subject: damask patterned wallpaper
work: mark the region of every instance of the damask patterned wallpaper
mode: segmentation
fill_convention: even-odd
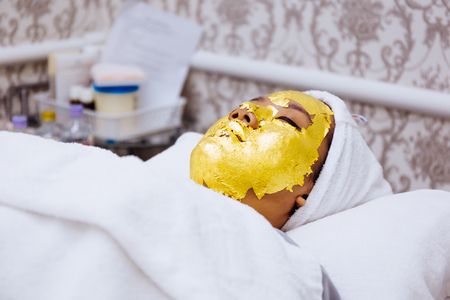
[[[195,21],[203,25],[205,32],[199,49],[217,53],[271,61],[410,86],[416,86],[448,93],[450,102],[450,0],[218,0],[148,0],[150,4]],[[396,192],[425,188],[450,189],[450,121],[403,111],[363,104],[356,99],[346,99],[351,112],[365,115],[370,121],[361,126],[361,131],[382,165],[386,176]],[[110,28],[122,0],[0,0],[0,46],[17,45],[82,36],[85,32],[103,30]],[[186,130],[204,131],[217,119],[226,114],[242,101],[279,90],[289,88],[234,78],[191,69],[183,93],[188,99],[184,121]],[[46,61],[26,64],[19,64],[0,67],[0,91],[4,92],[10,85],[46,79]]]

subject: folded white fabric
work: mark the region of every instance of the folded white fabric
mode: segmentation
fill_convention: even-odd
[[[286,233],[302,247],[313,252],[327,271],[340,294],[342,299],[353,300],[367,299],[380,300],[441,300],[450,295],[450,192],[435,190],[420,190],[411,192],[385,196],[362,205],[307,224]]]
[[[29,135],[0,131],[0,299],[322,299],[322,274],[317,260],[308,252],[286,242],[265,219],[249,207],[195,183],[187,177],[172,176],[164,164],[147,165],[136,157],[119,157],[109,151],[94,147],[60,143]]]
[[[305,205],[295,212],[282,228],[283,231],[291,230],[302,225],[336,213],[356,206],[381,196],[392,194],[392,190],[389,184],[384,178],[381,166],[361,135],[355,122],[348,111],[345,103],[337,97],[327,92],[319,91],[309,91],[305,93],[328,104],[333,109],[336,125],[333,138],[326,161]]]
[[[175,144],[147,161],[144,163],[149,167],[156,170],[163,170],[172,176],[179,178],[190,178],[190,159],[191,153],[203,136],[203,134],[192,132],[186,132],[177,139]]]
[[[154,283],[128,255],[124,249],[101,228],[88,224],[31,212],[26,210],[13,208],[0,204],[0,299],[133,299],[169,299],[167,295]]]

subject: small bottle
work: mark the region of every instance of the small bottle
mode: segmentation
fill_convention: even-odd
[[[83,105],[79,104],[70,105],[70,109],[69,109],[71,121],[64,131],[62,140],[65,142],[71,142],[80,143],[84,145],[93,145],[93,139],[90,131],[88,127],[84,123],[82,118],[83,114]]]
[[[69,101],[70,105],[75,104],[82,104],[80,100],[80,95],[83,88],[81,85],[73,85],[70,87],[69,94]]]
[[[93,94],[93,90],[89,87],[81,89],[80,94],[80,101],[82,105],[83,103],[84,108],[94,110],[95,108]]]
[[[28,125],[28,119],[26,115],[16,115],[12,117],[13,132],[21,132],[30,134],[34,134],[34,133],[33,129],[29,128]]]
[[[42,125],[36,130],[36,134],[42,137],[47,139],[51,139],[59,141],[61,140],[62,129],[60,127],[55,121],[56,121],[56,114],[54,110],[46,110],[41,113],[41,115]]]

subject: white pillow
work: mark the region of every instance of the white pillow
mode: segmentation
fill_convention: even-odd
[[[382,197],[357,207],[313,222],[287,232],[288,235],[302,247],[313,253],[328,272],[342,298],[347,300],[358,299],[383,299],[408,300],[443,299],[450,294],[450,192],[435,190],[421,190]]]

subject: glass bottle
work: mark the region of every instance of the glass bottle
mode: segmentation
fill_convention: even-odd
[[[69,90],[69,101],[70,105],[75,104],[81,104],[80,100],[80,96],[81,90],[84,88],[80,85],[72,85]]]
[[[41,113],[41,117],[42,125],[36,130],[36,134],[42,137],[47,139],[51,139],[60,141],[61,140],[62,130],[59,125],[59,124],[56,123],[56,114],[54,110],[46,110]]]
[[[95,108],[92,88],[88,87],[87,88],[83,88],[80,93],[80,101],[82,105],[83,103],[84,108],[94,110]]]
[[[26,115],[16,115],[12,117],[13,132],[20,132],[30,134],[34,134],[34,130],[33,129],[28,127],[28,119]]]
[[[69,124],[64,131],[62,140],[65,142],[71,142],[80,143],[84,145],[92,145],[93,138],[89,129],[83,121],[82,117],[83,115],[83,104],[71,104],[69,110],[71,120]]]

